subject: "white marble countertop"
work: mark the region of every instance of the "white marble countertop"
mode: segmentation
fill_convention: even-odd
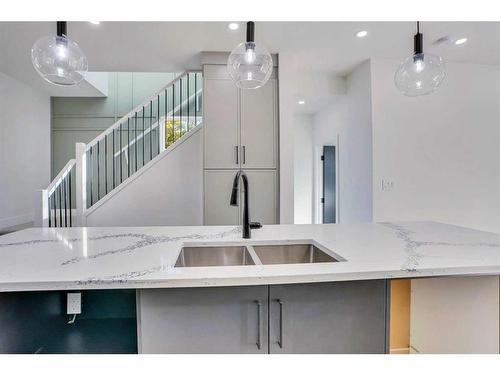
[[[0,291],[56,290],[71,289],[156,288],[181,287],[246,285],[414,277],[455,275],[500,275],[500,234],[485,232],[433,222],[402,222],[396,223],[336,224],[324,225],[268,225],[252,232],[252,240],[242,240],[240,227],[130,227],[86,228],[36,228],[24,230],[0,237]],[[267,241],[303,241],[315,241],[322,247],[328,249],[346,260],[333,263],[173,268],[182,245],[195,243],[214,244],[242,242],[261,244]]]

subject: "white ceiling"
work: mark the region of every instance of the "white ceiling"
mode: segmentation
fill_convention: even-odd
[[[68,35],[80,45],[88,57],[90,71],[176,71],[192,68],[199,68],[199,59],[201,51],[228,51],[244,39],[245,31],[244,22],[238,31],[230,31],[227,27],[227,22],[102,22],[98,26],[85,22],[69,22]],[[296,90],[300,96],[301,87],[315,86],[310,82],[318,82],[318,78],[348,74],[356,65],[369,58],[402,59],[411,53],[415,26],[413,22],[258,22],[256,26],[256,41],[265,44],[270,51],[286,57],[293,68],[300,72],[303,82],[297,82]],[[421,24],[421,30],[424,34],[425,50],[440,55],[450,62],[457,62],[500,65],[500,22],[429,22]],[[30,60],[30,48],[34,41],[42,35],[48,35],[55,32],[55,23],[41,22],[1,22],[0,27],[0,45],[1,49],[0,70],[36,87],[40,86],[40,79],[33,70]],[[434,41],[445,36],[467,36],[468,42],[460,46],[449,43],[433,45]],[[318,102],[316,107],[324,105],[326,93],[319,92],[320,98],[307,98],[308,104]],[[358,30],[367,30],[369,35],[361,40],[353,36]],[[307,106],[307,112],[315,111],[315,105]]]

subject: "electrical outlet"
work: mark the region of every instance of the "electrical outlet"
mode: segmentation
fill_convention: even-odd
[[[389,180],[383,179],[381,185],[382,191],[392,191],[394,188],[394,182]]]
[[[67,314],[70,315],[77,314],[81,314],[81,293],[79,292],[77,293],[67,293]]]

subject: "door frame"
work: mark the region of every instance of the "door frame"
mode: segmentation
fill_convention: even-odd
[[[340,223],[339,190],[339,179],[339,136],[337,133],[335,142],[328,142],[315,146],[314,153],[314,179],[313,216],[313,224],[323,224],[323,203],[320,201],[323,196],[323,162],[321,158],[323,154],[323,146],[335,146],[335,173],[336,177],[335,188],[335,201],[336,223]]]

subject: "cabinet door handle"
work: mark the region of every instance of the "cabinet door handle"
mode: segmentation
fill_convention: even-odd
[[[279,305],[280,308],[279,313],[279,337],[278,344],[280,348],[283,348],[283,301],[279,299],[277,301]]]
[[[236,163],[238,166],[239,162],[239,150],[238,148],[240,147],[236,146],[235,147]]]
[[[262,343],[261,340],[261,314],[262,306],[260,301],[256,300],[255,302],[257,305],[257,341],[256,343],[258,350],[261,350]]]
[[[242,151],[243,155],[242,156],[242,161],[244,165],[246,162],[246,146],[242,146]]]

